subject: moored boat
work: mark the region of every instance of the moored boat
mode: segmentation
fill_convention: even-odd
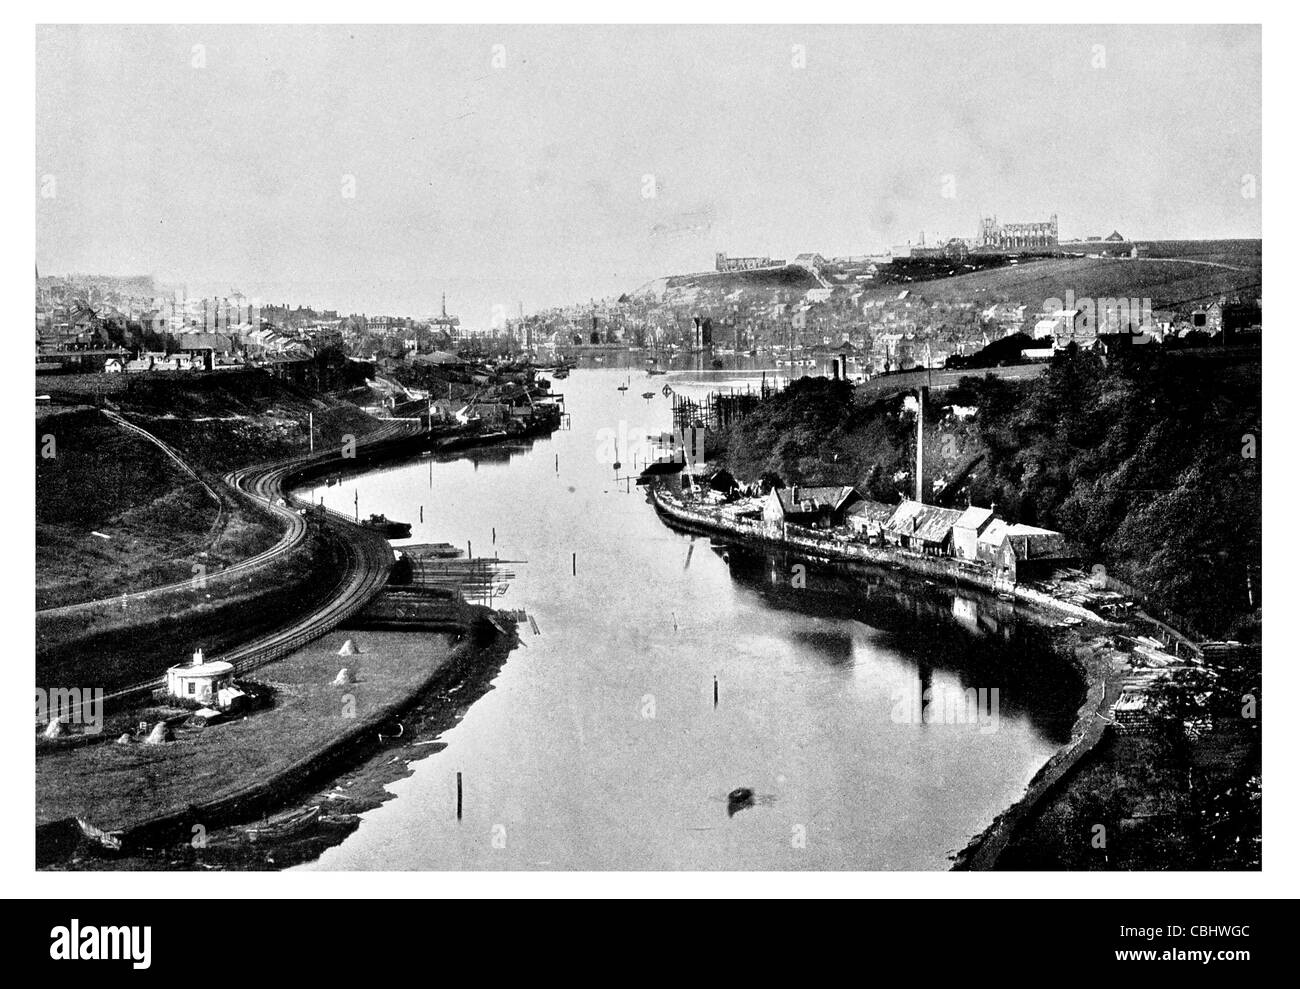
[[[244,831],[249,840],[253,842],[273,840],[280,840],[298,835],[316,824],[321,812],[319,804],[307,808],[294,811],[272,818],[253,826],[246,827]]]
[[[388,538],[408,538],[411,534],[411,524],[390,520],[384,514],[371,514],[369,518],[361,521],[362,526],[378,531]]]

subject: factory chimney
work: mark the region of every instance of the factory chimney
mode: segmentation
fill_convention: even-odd
[[[916,443],[916,462],[915,477],[916,483],[915,500],[923,503],[923,446],[924,404],[928,397],[928,387],[922,385],[918,390],[917,428]]]

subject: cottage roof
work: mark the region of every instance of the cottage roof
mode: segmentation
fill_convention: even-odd
[[[181,677],[195,677],[204,678],[220,676],[233,671],[233,665],[229,662],[218,660],[213,660],[198,665],[184,664],[172,667],[169,672]]]
[[[953,526],[957,527],[978,530],[993,518],[993,509],[970,506],[962,513]]]
[[[857,490],[851,486],[817,486],[813,487],[793,486],[785,488],[776,489],[783,511],[788,512],[815,511],[824,507],[836,512]],[[796,494],[798,499],[797,505],[795,499]]]
[[[914,536],[928,542],[942,542],[949,534],[953,526],[962,513],[957,510],[928,505],[919,502],[907,500],[898,505],[884,526],[889,531],[904,535]]]
[[[850,507],[846,513],[848,517],[855,518],[870,522],[884,523],[894,512],[897,506],[870,500],[863,500]]]
[[[1007,535],[1016,537],[1023,536],[1056,536],[1061,535],[1058,531],[1021,524],[1012,524],[1007,527]]]
[[[1007,536],[1008,525],[1003,519],[993,518],[983,532],[978,535],[977,543],[995,547],[1000,546]]]

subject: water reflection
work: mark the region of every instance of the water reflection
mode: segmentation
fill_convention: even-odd
[[[1066,742],[1085,687],[1076,670],[1053,653],[1044,627],[1019,618],[1013,606],[994,597],[982,597],[897,573],[856,565],[820,565],[794,555],[716,543],[710,548],[727,563],[732,578],[775,609],[860,622],[884,634],[877,640],[913,657],[921,692],[933,690],[932,673],[937,669],[956,674],[962,690],[998,687],[1004,715],[1026,717],[1046,738],[1059,745]],[[791,639],[812,646],[833,666],[852,662],[853,642],[846,629],[796,630]]]

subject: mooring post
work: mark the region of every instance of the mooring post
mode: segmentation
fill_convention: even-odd
[[[492,527],[491,534],[492,532],[492,544],[495,545],[496,539],[495,527]]]
[[[467,541],[467,555],[469,559],[473,560],[472,551],[472,541]]]
[[[423,506],[421,505],[419,509],[419,519],[422,524],[424,520],[423,513]]]
[[[576,551],[572,555],[572,575],[576,577]]]
[[[458,820],[462,819],[462,773],[457,770],[456,777],[456,815]]]
[[[716,675],[714,675],[713,682],[713,693],[714,707],[718,707],[719,695],[718,679]]]

